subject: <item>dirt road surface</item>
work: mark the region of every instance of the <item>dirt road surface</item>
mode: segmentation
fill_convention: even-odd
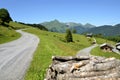
[[[90,56],[90,51],[97,46],[99,45],[95,44],[91,46],[86,48],[79,51],[78,52],[76,56]]]

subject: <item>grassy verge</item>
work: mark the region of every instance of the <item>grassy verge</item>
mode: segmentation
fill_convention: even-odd
[[[104,52],[98,47],[94,48],[91,52],[92,55],[98,56],[107,57],[107,58],[110,57],[114,57],[118,59],[120,59],[120,55],[116,53],[112,52]]]
[[[29,29],[26,31],[32,33],[36,35],[40,38],[40,42],[36,51],[34,55],[33,59],[29,68],[26,74],[24,79],[27,80],[44,80],[44,75],[46,71],[46,69],[49,65],[51,62],[51,57],[54,56],[65,56],[76,55],[76,52],[80,50],[81,49],[82,49],[91,45],[90,43],[85,36],[83,36],[75,34],[73,36],[74,42],[70,43],[66,43],[64,39],[65,35],[65,34],[56,33],[50,32],[42,31],[35,29]]]
[[[8,42],[19,38],[20,36],[20,34],[15,31],[10,27],[1,26],[0,24],[0,44]]]

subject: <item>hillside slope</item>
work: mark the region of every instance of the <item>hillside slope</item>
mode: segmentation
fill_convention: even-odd
[[[93,28],[92,28],[86,32],[91,32],[95,34],[101,34],[105,36],[115,36],[120,35],[120,24],[118,24],[113,26],[109,25],[106,25]]]
[[[46,31],[43,31],[38,29],[32,28],[27,29],[26,31],[36,35],[40,38],[40,44],[39,44],[37,49],[35,53],[31,64],[29,69],[28,70],[27,74],[26,72],[25,80],[44,80],[44,78],[46,70],[51,63],[51,57],[54,56],[75,56],[78,51],[84,48],[91,46],[92,40],[93,39],[89,39],[85,37],[87,36],[77,34],[73,34],[73,41],[75,42],[66,43],[65,38],[65,34],[63,33],[58,33]],[[96,38],[96,39],[99,45],[100,44],[104,43],[107,41],[105,40],[100,38]],[[113,43],[109,41],[108,41],[106,42]]]
[[[16,30],[19,29],[30,28],[31,26],[24,25],[16,22],[11,22],[13,21],[9,22],[10,27],[11,27]]]
[[[0,44],[14,40],[19,38],[20,36],[20,34],[18,33],[10,27],[8,27],[0,25]]]
[[[90,43],[87,38],[85,36],[76,34],[73,34],[73,41],[75,42],[66,43],[65,40],[65,34],[52,32],[44,31],[39,30],[34,28],[33,29],[31,28],[32,29],[27,29],[26,31],[36,35],[40,38],[40,44],[39,44],[37,49],[35,53],[31,64],[29,69],[28,70],[27,74],[26,72],[25,80],[44,80],[44,75],[49,64],[51,64],[51,57],[55,55],[57,56],[58,55],[65,56],[76,55],[76,52],[80,50],[81,49],[82,49],[91,45],[91,41]],[[36,77],[37,76],[39,77]]]

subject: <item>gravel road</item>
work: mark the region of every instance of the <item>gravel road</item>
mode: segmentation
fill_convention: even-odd
[[[76,56],[89,56],[90,55],[90,51],[97,46],[99,45],[95,44],[91,46],[86,48],[79,51],[78,52]]]
[[[33,54],[36,49],[39,42],[39,38],[36,36],[29,33],[24,32],[20,30],[16,31],[22,34],[21,38],[18,39],[14,41],[8,43],[2,44],[0,46],[0,80],[22,80],[29,65],[31,60],[32,60],[32,58]]]

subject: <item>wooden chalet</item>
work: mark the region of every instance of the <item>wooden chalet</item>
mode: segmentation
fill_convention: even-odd
[[[113,47],[109,44],[107,43],[103,43],[105,44],[100,45],[100,49],[104,51],[105,52],[114,52],[112,51]]]

